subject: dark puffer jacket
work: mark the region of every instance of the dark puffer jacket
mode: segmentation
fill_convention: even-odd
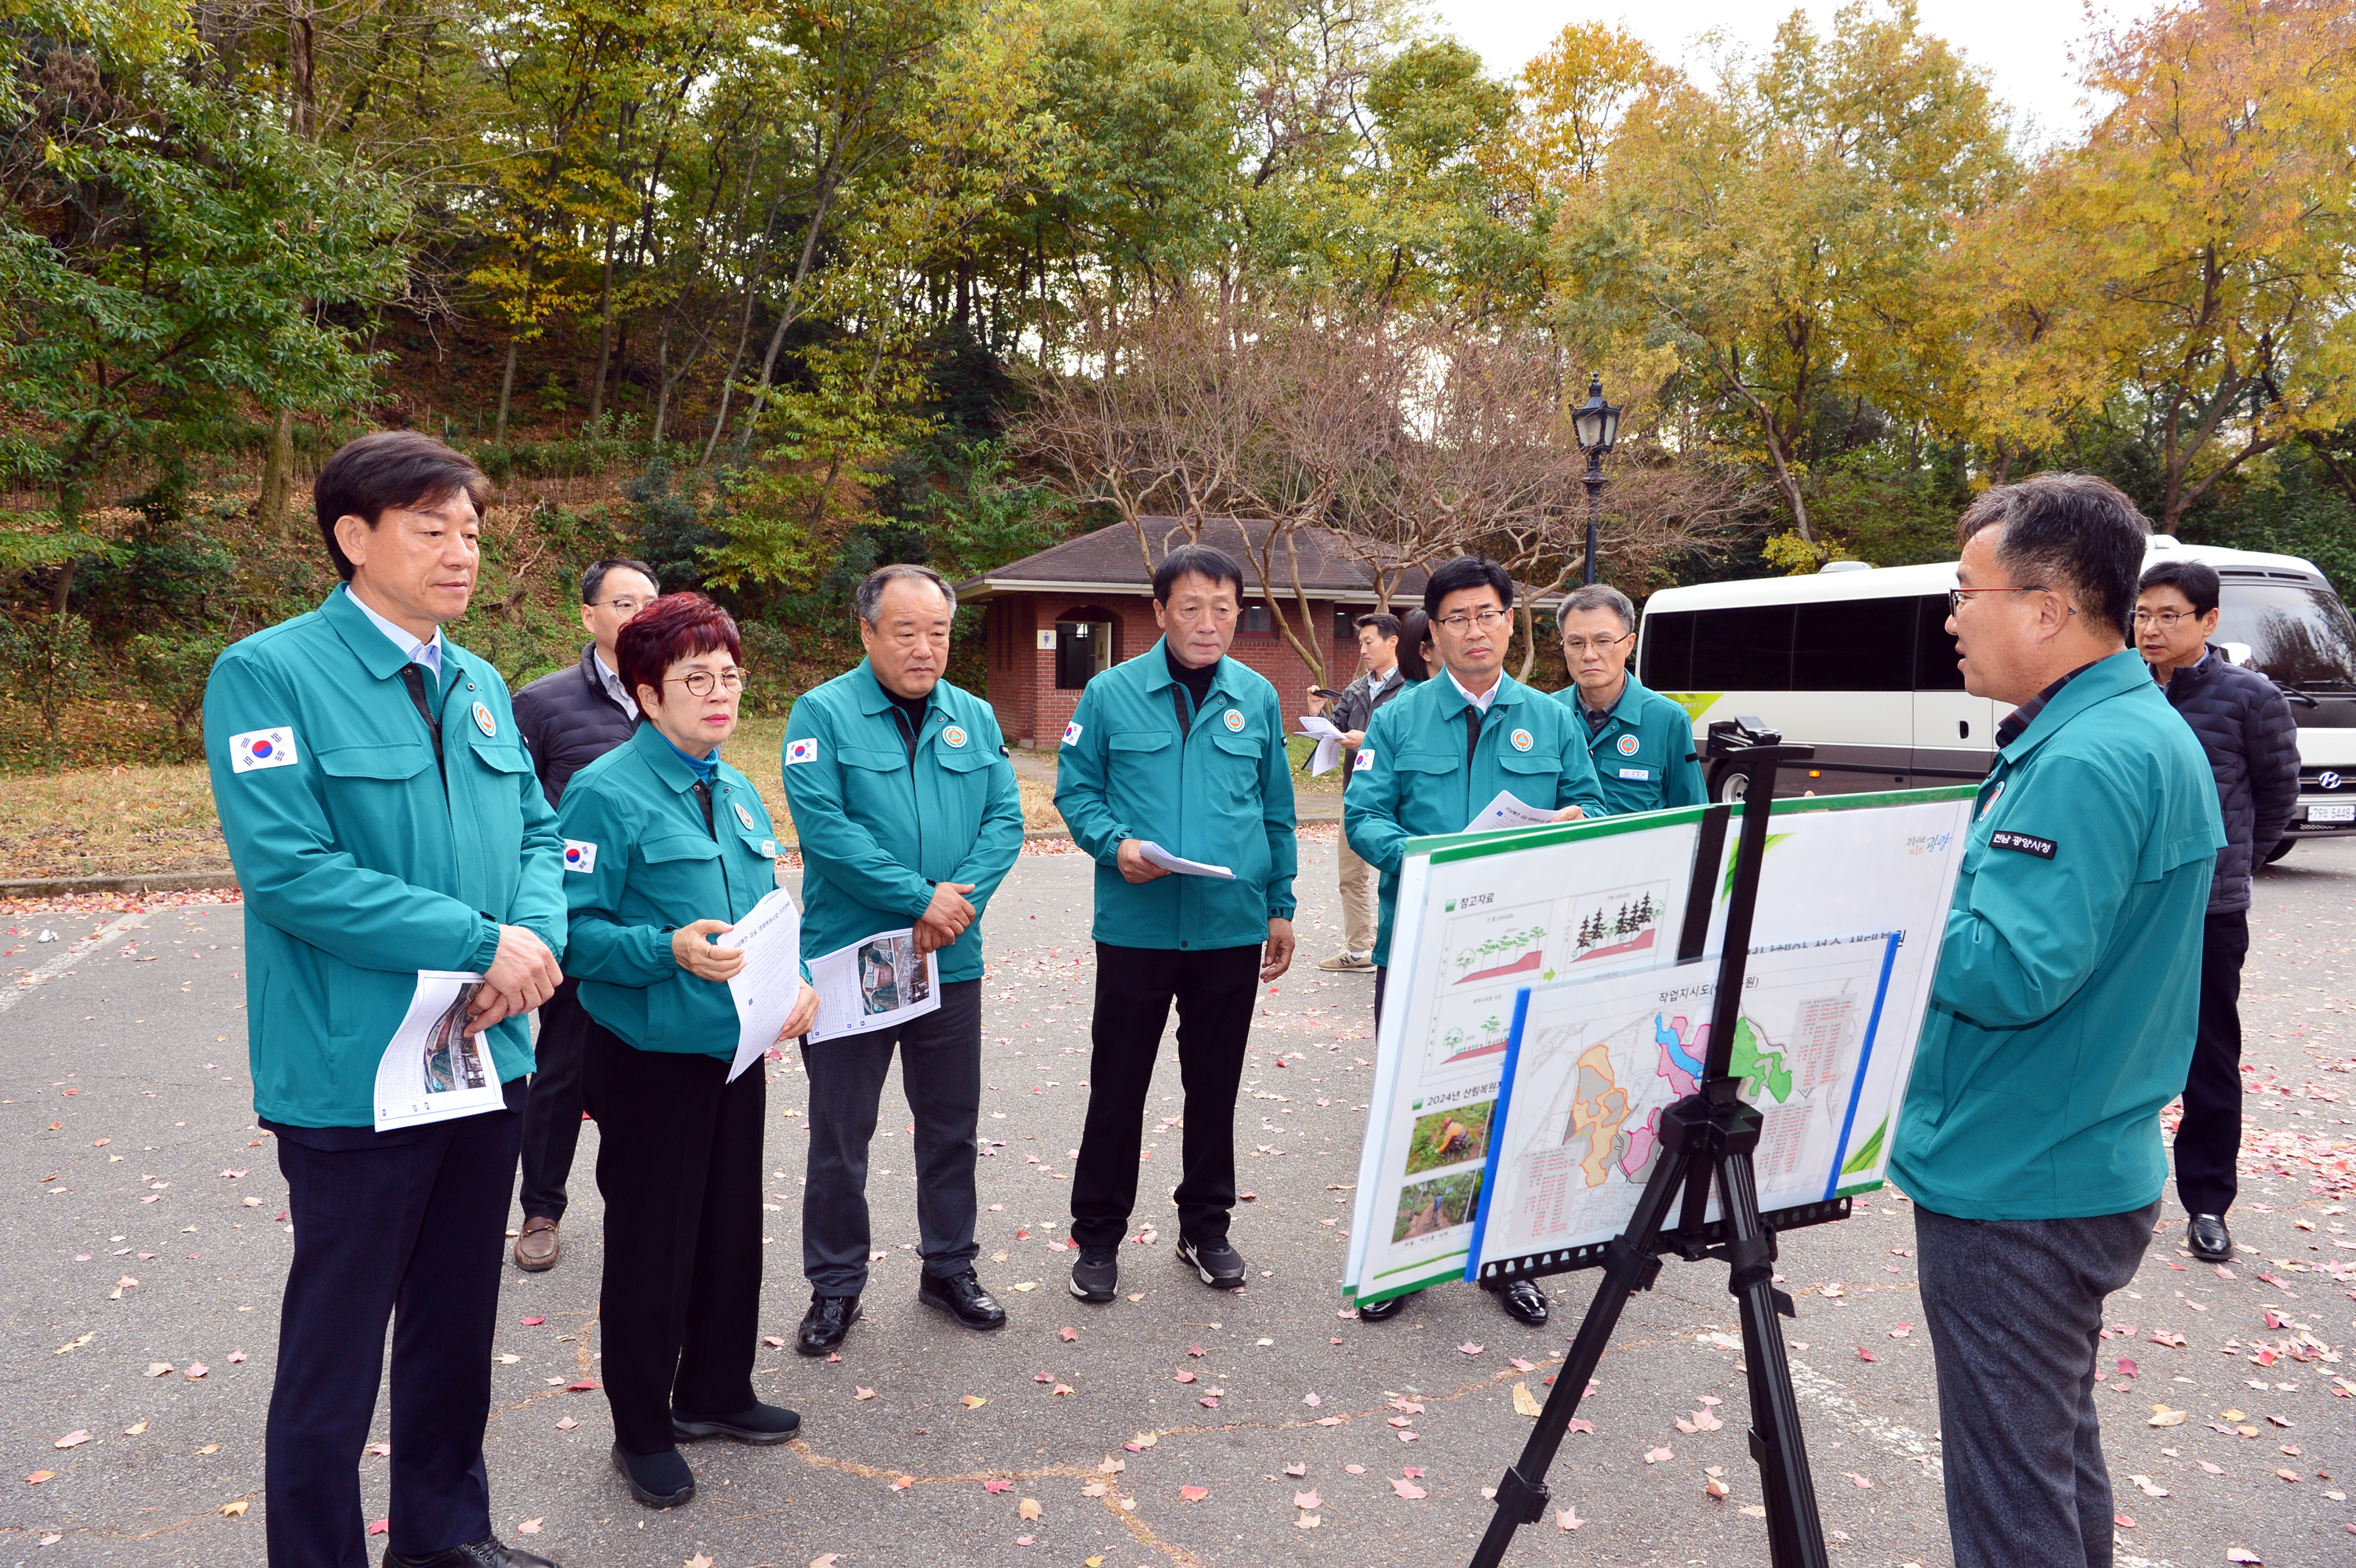
[[[594,643],[585,645],[576,667],[552,672],[514,693],[512,702],[518,724],[531,755],[545,794],[552,806],[560,805],[564,787],[575,772],[630,739],[637,723],[605,689],[594,663]]]
[[[2299,766],[2296,720],[2286,699],[2267,677],[2231,664],[2213,645],[2199,665],[2176,670],[2164,688],[2169,700],[2200,739],[2213,770],[2229,844],[2218,855],[2209,908],[2213,913],[2249,907],[2254,869],[2275,848],[2297,806]]]

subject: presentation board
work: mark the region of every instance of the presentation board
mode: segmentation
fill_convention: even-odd
[[[1352,1300],[1376,1301],[1508,1259],[1547,1259],[1610,1239],[1632,1214],[1655,1146],[1658,1112],[1692,1087],[1704,1056],[1740,810],[1716,837],[1704,832],[1705,806],[1555,827],[1414,840],[1403,866],[1344,1290]],[[1769,1123],[1758,1158],[1763,1211],[1879,1187],[1927,999],[1974,791],[1960,789],[1775,801],[1764,858],[1736,1058]]]

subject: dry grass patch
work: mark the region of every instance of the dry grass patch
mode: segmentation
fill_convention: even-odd
[[[153,874],[227,869],[229,862],[203,764],[185,763],[78,769],[57,773],[0,775],[0,875],[15,878]]]

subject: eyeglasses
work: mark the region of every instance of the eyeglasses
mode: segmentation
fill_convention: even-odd
[[[2044,585],[2024,585],[2010,587],[1989,587],[1960,588],[1949,591],[1948,596],[1952,613],[1958,613],[1971,595],[1991,593],[2011,593],[2051,591]]]
[[[1633,632],[1613,637],[1566,637],[1561,645],[1567,653],[1577,656],[1591,650],[1600,653],[1633,637]]]
[[[716,688],[732,694],[741,691],[744,684],[744,671],[736,667],[717,673],[707,670],[695,670],[683,677],[666,677],[666,683],[683,684],[693,697],[703,698],[712,695]]]
[[[2137,625],[2155,624],[2164,630],[2171,630],[2183,621],[2197,621],[2201,617],[2194,613],[2171,610],[2151,611],[2139,608],[2132,612],[2132,621]]]
[[[652,600],[643,600],[628,596],[618,596],[604,601],[592,602],[593,606],[611,609],[626,617],[631,616],[650,603]]]
[[[1436,624],[1449,628],[1451,633],[1460,635],[1474,626],[1486,630],[1511,620],[1511,612],[1494,608],[1486,608],[1469,613],[1462,612],[1439,618]]]

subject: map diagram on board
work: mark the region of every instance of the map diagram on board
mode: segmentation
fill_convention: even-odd
[[[1708,1051],[1713,984],[1704,970],[1606,976],[1532,992],[1502,1126],[1492,1133],[1494,1191],[1483,1217],[1483,1257],[1523,1255],[1608,1239],[1623,1226],[1659,1153],[1659,1118],[1671,1104],[1697,1089]],[[1853,1128],[1854,1087],[1871,1053],[1870,1029],[1890,943],[1878,940],[1754,955],[1737,1023],[1730,1069],[1764,1121],[1754,1160],[1762,1210],[1821,1200],[1830,1168],[1847,1144],[1879,1136],[1875,1127]]]

